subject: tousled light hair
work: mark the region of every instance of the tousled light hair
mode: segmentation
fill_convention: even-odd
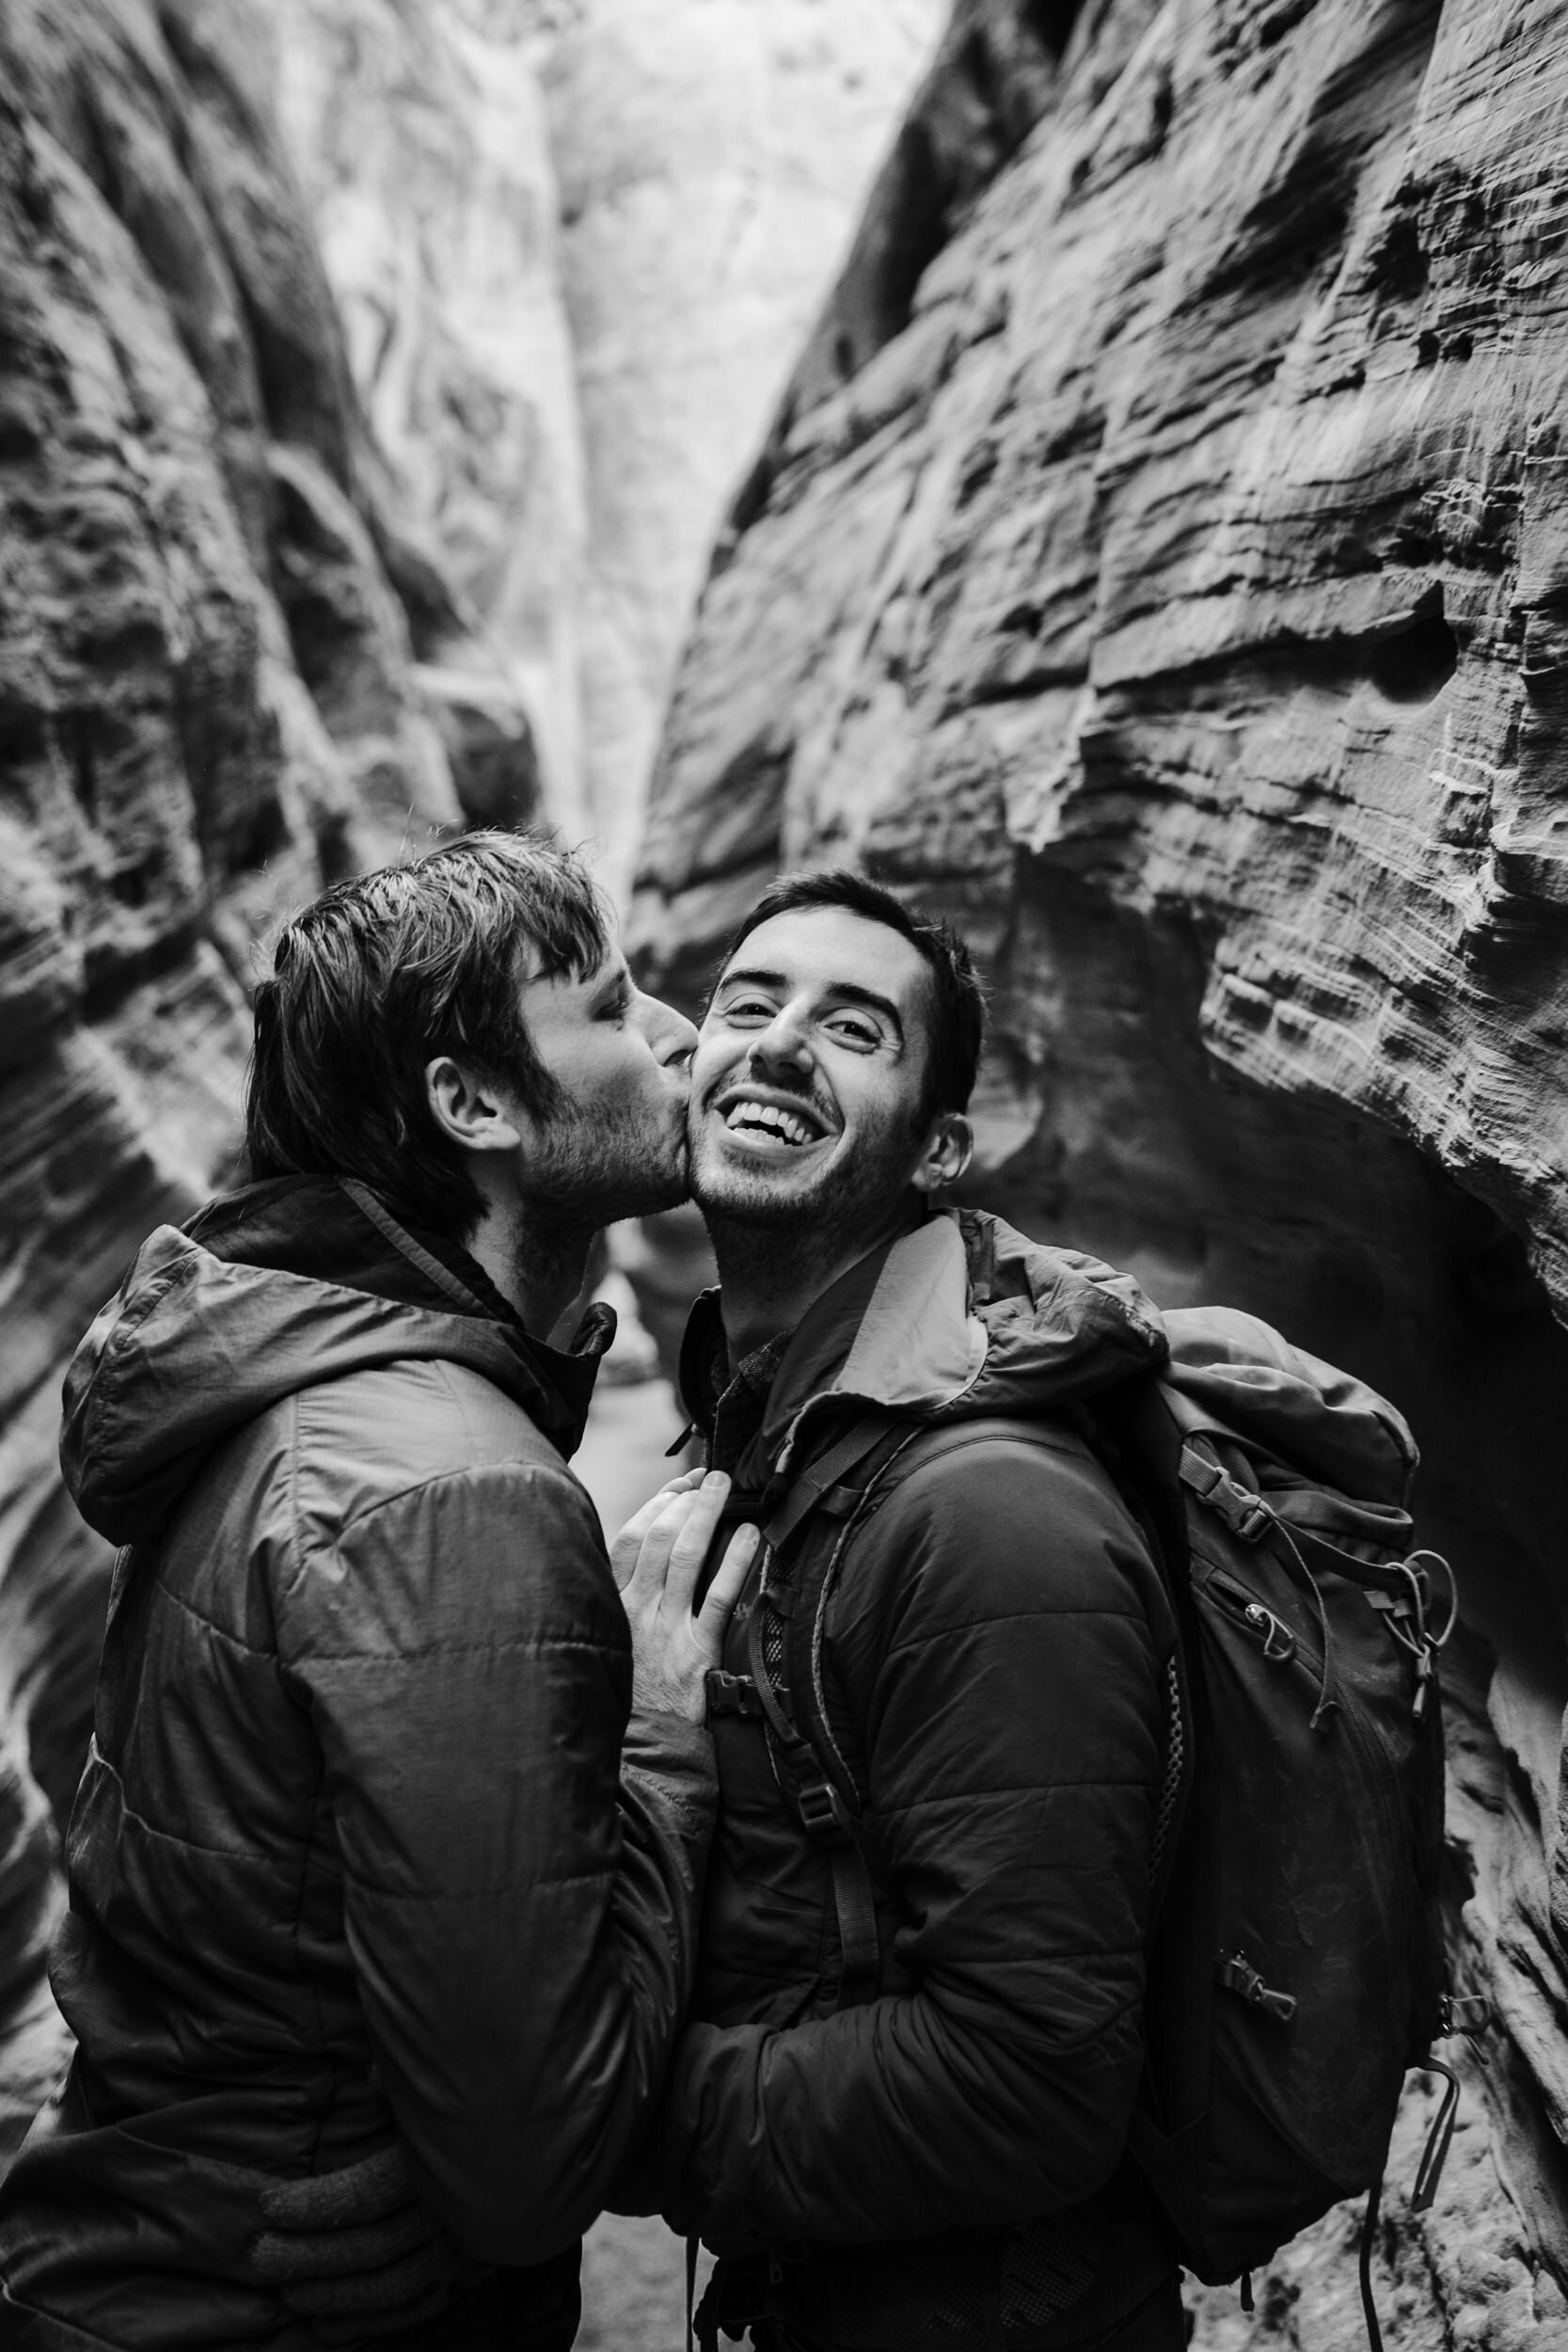
[[[540,1060],[521,1013],[520,986],[531,977],[592,975],[609,951],[610,919],[606,903],[580,861],[539,835],[483,830],[418,857],[338,883],[288,923],[275,943],[272,974],[258,989],[246,1104],[246,1146],[252,1180],[296,1175],[356,1177],[375,1190],[404,1222],[467,1239],[484,1207],[463,1151],[443,1131],[428,1107],[423,1069],[436,1055],[451,1054],[483,1078],[506,1083],[531,1114],[549,1117],[562,1090]]]

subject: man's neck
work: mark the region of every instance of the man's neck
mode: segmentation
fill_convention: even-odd
[[[505,1299],[515,1309],[526,1330],[535,1339],[546,1340],[584,1285],[588,1255],[597,1229],[529,1217],[521,1208],[506,1210],[492,1204],[466,1246]]]
[[[848,1269],[908,1228],[912,1211],[906,1199],[879,1230],[848,1241],[842,1233],[816,1235],[797,1230],[732,1223],[713,1216],[707,1222],[721,1282],[721,1305],[728,1355],[732,1367],[773,1340],[795,1330],[816,1301]]]

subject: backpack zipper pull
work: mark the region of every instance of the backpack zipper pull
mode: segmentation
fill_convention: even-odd
[[[1290,2023],[1298,2005],[1294,1996],[1271,1989],[1240,1950],[1227,1955],[1222,1953],[1215,1961],[1213,1972],[1215,1982],[1235,1993],[1253,2007],[1261,2009],[1282,2023]]]

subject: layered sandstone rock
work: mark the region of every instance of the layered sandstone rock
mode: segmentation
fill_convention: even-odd
[[[401,495],[464,593],[467,614],[529,716],[548,806],[574,836],[597,840],[612,889],[626,884],[662,706],[713,533],[849,235],[866,182],[943,15],[943,0],[288,0],[277,12],[283,119],[346,321],[354,374]],[[432,664],[444,677],[463,665],[438,651]]]
[[[1568,983],[1563,392],[1568,365],[1568,9],[1500,0],[963,0],[720,548],[680,677],[656,782],[637,913],[648,977],[692,994],[727,924],[781,861],[848,859],[959,917],[983,949],[995,1002],[975,1191],[1026,1226],[1134,1265],[1164,1303],[1221,1298],[1256,1310],[1390,1391],[1424,1437],[1424,1529],[1459,1568],[1467,1628],[1449,1679],[1458,1732],[1450,1815],[1457,1966],[1497,2003],[1463,2193],[1423,2231],[1395,2220],[1413,2344],[1557,2344],[1568,2266],[1568,1836],[1565,1467],[1556,1430],[1568,1378]],[[1288,2265],[1246,2336],[1340,2344],[1334,2233]]]
[[[0,2152],[36,2104],[58,2043],[41,1984],[41,1949],[59,1890],[51,1809],[68,1804],[86,1738],[108,1560],[62,1497],[55,1457],[61,1370],[76,1340],[151,1225],[194,1208],[233,1153],[253,942],[277,911],[405,836],[463,820],[435,715],[413,677],[408,618],[386,568],[399,549],[355,402],[337,317],[313,242],[269,124],[262,16],[142,0],[0,0],[0,1079],[6,1109],[0,1164],[5,1339],[0,1373]]]
[[[467,796],[484,821],[526,821],[546,802],[576,835],[585,831],[578,640],[587,532],[584,468],[572,347],[561,286],[556,182],[539,73],[545,14],[534,0],[285,0],[273,13],[280,116],[342,316],[354,381],[395,483],[398,502],[459,593],[460,613],[432,612],[416,630],[426,687],[438,691],[479,773]]]

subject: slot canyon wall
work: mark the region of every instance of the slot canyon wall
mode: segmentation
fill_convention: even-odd
[[[866,183],[946,13],[940,0],[277,0],[281,117],[346,326],[354,379],[408,505],[442,554],[531,715],[546,796],[573,835],[596,841],[612,889],[629,883],[643,793],[676,658],[716,529],[851,233]]]
[[[1431,2096],[1413,2088],[1390,2181],[1377,2269],[1394,2342],[1544,2352],[1568,2341],[1568,1769],[1564,1769],[1568,1320],[1568,8],[1546,0],[962,0],[717,551],[666,724],[633,918],[644,978],[696,1001],[725,929],[779,865],[847,859],[959,920],[983,951],[994,1009],[973,1193],[1025,1226],[1132,1265],[1162,1303],[1221,1299],[1256,1311],[1390,1391],[1424,1439],[1420,1524],[1458,1568],[1465,1621],[1448,1653],[1450,1915],[1458,1979],[1493,1997],[1448,2182],[1433,2214],[1410,2213],[1415,2136]],[[1338,2215],[1275,2265],[1250,2320],[1227,2295],[1205,2299],[1200,2343],[1347,2347],[1359,2333],[1348,2223]]]
[[[152,1224],[192,1213],[233,1153],[253,941],[279,910],[416,834],[463,825],[463,760],[448,751],[442,706],[413,680],[416,645],[464,643],[464,620],[441,570],[399,525],[354,396],[334,304],[269,119],[263,48],[243,10],[130,0],[3,0],[0,33],[0,2153],[9,2148],[55,2068],[59,2030],[42,1983],[41,1954],[60,1897],[53,1820],[71,1800],[89,1714],[108,1560],[63,1499],[55,1460],[60,1376],[72,1344]],[[507,724],[524,781],[531,772],[526,722],[515,708]]]
[[[959,917],[984,951],[996,1010],[975,1193],[1027,1225],[1133,1264],[1162,1301],[1228,1298],[1388,1388],[1424,1436],[1423,1529],[1459,1565],[1466,1625],[1449,1652],[1451,1896],[1460,1973],[1497,2002],[1438,2211],[1415,2221],[1405,2195],[1426,2091],[1413,2091],[1381,2255],[1400,2344],[1552,2352],[1568,2338],[1568,1874],[1562,1748],[1568,1215],[1564,1171],[1568,460],[1560,445],[1568,343],[1568,5],[1525,0],[960,0],[716,554],[661,750],[634,920],[648,975],[692,997],[732,916],[781,861],[847,857]],[[410,0],[366,96],[377,10],[309,0],[280,147],[269,11],[191,0],[0,0],[0,2154],[58,2054],[40,1959],[58,1898],[53,1814],[70,1799],[88,1703],[107,1562],[60,1497],[53,1454],[60,1374],[71,1344],[150,1224],[189,1211],[230,1162],[253,943],[285,904],[425,831],[554,805],[626,817],[723,439],[701,395],[723,355],[641,347],[670,240],[693,235],[710,282],[763,266],[779,239],[775,182],[735,173],[716,246],[639,42],[679,12],[540,6],[555,46],[511,60],[531,148],[498,111],[466,159],[440,114],[399,115],[431,31]],[[1220,2297],[1200,2323],[1206,2344],[1354,2342],[1354,2292],[1338,2217],[1275,2265],[1251,2322]],[[801,1],[785,24],[833,165],[892,50],[823,59],[824,9]],[[512,48],[525,10],[465,0],[435,95]],[[617,91],[622,143],[560,142]],[[630,447],[640,387],[664,369],[659,431]],[[525,287],[532,334],[503,333],[497,290]],[[411,160],[398,233],[378,229],[400,152]],[[761,397],[764,336],[733,375]],[[514,242],[459,246],[491,212]],[[669,453],[707,436],[683,489]],[[780,135],[777,179],[816,168]],[[899,16],[907,59],[936,10]],[[812,204],[848,198],[823,162]],[[679,564],[644,569],[678,524]]]

